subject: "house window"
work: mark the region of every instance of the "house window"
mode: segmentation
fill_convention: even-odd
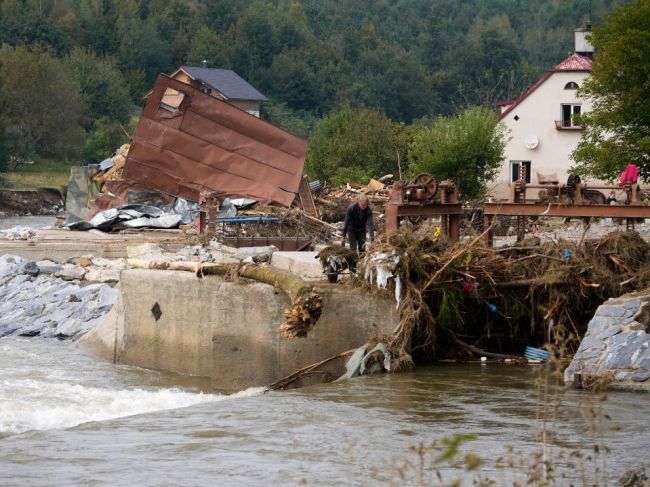
[[[570,82],[566,84],[564,88],[566,90],[577,90],[579,87],[580,86],[576,83],[574,82]]]
[[[580,127],[574,120],[574,115],[581,115],[581,105],[577,104],[561,104],[561,126],[564,127]]]
[[[521,179],[521,171],[525,171],[525,175],[524,179],[526,183],[531,183],[531,161],[512,160],[510,161],[511,173],[511,182],[517,181]]]
[[[163,95],[159,107],[171,112],[177,112],[183,100],[185,95],[181,92],[178,91],[171,88],[167,88]]]

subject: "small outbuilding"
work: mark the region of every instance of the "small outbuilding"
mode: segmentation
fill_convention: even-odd
[[[268,100],[263,94],[232,70],[203,67],[182,66],[170,75],[170,77],[199,89],[205,93],[224,101],[259,118],[261,103]],[[170,93],[167,101],[170,106],[177,106],[172,97],[177,93]]]

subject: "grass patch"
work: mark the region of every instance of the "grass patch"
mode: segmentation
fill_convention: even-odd
[[[35,159],[34,164],[20,164],[16,169],[0,173],[0,188],[7,189],[17,189],[26,190],[44,188],[54,188],[62,190],[67,186],[70,173],[70,167],[77,164],[73,162],[63,162],[46,159]]]

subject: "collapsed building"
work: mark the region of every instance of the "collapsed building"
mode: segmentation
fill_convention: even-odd
[[[74,228],[84,227],[100,212],[136,204],[146,204],[169,213],[179,213],[183,218],[169,221],[173,224],[193,222],[202,209],[217,206],[227,198],[241,198],[268,205],[290,207],[299,196],[307,148],[305,141],[193,86],[161,74],[149,96],[130,146],[121,148],[115,156],[99,165],[73,169],[67,207],[67,223]],[[139,207],[123,214],[111,213],[119,222],[131,216],[155,217],[150,209]]]

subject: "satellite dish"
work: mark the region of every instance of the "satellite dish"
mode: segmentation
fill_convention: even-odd
[[[538,147],[539,143],[539,141],[538,137],[534,134],[528,134],[525,139],[524,143],[525,147],[532,150]]]

